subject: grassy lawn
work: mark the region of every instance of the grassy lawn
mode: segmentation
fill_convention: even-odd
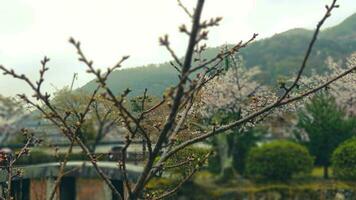
[[[323,179],[323,167],[315,167],[309,176],[297,177],[287,182],[273,182],[263,181],[256,182],[246,179],[238,177],[225,183],[216,183],[214,175],[207,171],[198,172],[194,178],[194,182],[198,185],[209,190],[209,191],[226,192],[236,191],[241,192],[257,192],[277,189],[296,190],[309,190],[332,189],[352,189],[356,188],[356,182],[346,181],[337,180],[332,177],[328,179]],[[333,169],[329,169],[331,174],[332,170]]]
[[[323,178],[323,168],[321,167],[316,167],[312,170],[311,175],[312,177],[317,178]],[[329,172],[331,179],[332,177],[332,168],[329,168]]]
[[[203,199],[207,200],[224,199],[259,199],[260,197],[264,197],[264,199],[281,199],[279,195],[283,195],[283,199],[330,199],[334,199],[335,192],[343,191],[352,195],[356,194],[356,181],[344,181],[333,178],[327,179],[323,179],[323,168],[319,167],[315,167],[310,175],[299,176],[295,177],[291,180],[285,182],[269,181],[255,181],[249,180],[237,175],[233,178],[226,181],[217,181],[217,175],[205,170],[200,171],[195,174],[191,181],[187,182],[179,191],[177,196],[182,195],[190,199]],[[176,179],[167,177],[163,177],[152,180],[148,185],[148,189],[159,193],[164,192],[178,183],[181,178]],[[356,195],[350,199],[355,199]],[[328,198],[324,197],[329,194]]]

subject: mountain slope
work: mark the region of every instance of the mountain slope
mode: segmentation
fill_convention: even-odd
[[[330,39],[334,39],[344,41],[355,41],[356,39],[356,13],[346,19],[341,23],[338,25],[331,28],[325,30],[323,36]]]
[[[246,67],[259,66],[263,72],[259,80],[266,84],[270,84],[274,85],[280,76],[288,76],[294,74],[300,65],[313,32],[310,30],[297,28],[272,36],[272,37],[254,42],[249,46],[240,52],[244,59]],[[146,87],[149,89],[149,94],[153,95],[160,96],[166,88],[177,83],[178,79],[176,71],[166,62],[161,64],[153,64],[146,66],[115,71],[108,80],[108,86],[112,88],[118,94],[127,88],[133,89],[131,96],[141,95]],[[312,53],[306,69],[307,74],[313,70],[320,72],[325,71],[325,59],[330,56],[337,60],[343,61],[350,54],[356,50],[356,13],[349,17],[337,26],[329,28],[321,32]],[[220,47],[210,48],[205,53],[207,57],[211,57],[219,51]],[[92,91],[96,84],[95,81],[92,81],[81,88],[86,91]]]
[[[178,80],[177,73],[168,63],[163,63],[163,64],[143,66],[134,68],[126,69],[119,70],[112,73],[107,82],[108,86],[116,93],[119,94],[127,88],[132,89],[131,96],[138,96],[143,94],[146,87],[150,95],[161,96],[164,90],[168,87],[175,84]],[[95,81],[91,81],[81,88],[86,91],[92,91],[96,87],[97,83]]]

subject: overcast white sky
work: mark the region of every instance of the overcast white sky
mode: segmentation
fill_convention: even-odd
[[[28,74],[32,78],[36,78],[39,67],[39,61],[45,55],[51,58],[50,70],[46,77],[46,89],[53,91],[55,87],[59,88],[70,84],[74,72],[79,73],[79,78],[74,87],[81,86],[93,78],[85,73],[85,67],[77,61],[77,57],[73,48],[67,41],[71,36],[81,41],[82,46],[88,57],[94,60],[95,67],[104,68],[113,64],[124,55],[132,56],[124,67],[131,67],[145,64],[162,62],[170,59],[168,53],[158,45],[158,36],[168,33],[172,39],[172,44],[180,55],[185,51],[186,38],[177,31],[179,25],[188,22],[188,18],[177,5],[176,0],[0,0],[0,64],[16,69],[20,73]],[[280,32],[296,27],[313,28],[324,13],[324,5],[332,0],[207,0],[203,16],[208,17],[220,16],[225,17],[220,27],[211,31],[209,45],[214,46],[226,43],[232,43],[249,37],[255,32],[260,34],[259,38],[267,37]],[[356,11],[356,5],[355,0],[338,0],[341,7],[334,12],[325,27],[335,25]],[[0,75],[0,94],[7,95],[28,92],[28,88],[19,81]],[[196,2],[192,0],[181,0],[193,6]]]

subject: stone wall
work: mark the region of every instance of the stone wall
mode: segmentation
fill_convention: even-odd
[[[30,199],[33,200],[42,200],[46,199],[46,196],[48,192],[47,184],[47,180],[45,179],[33,179],[35,180],[30,180]]]
[[[111,191],[106,190],[106,186],[104,182],[98,179],[77,179],[76,184],[76,194],[77,200],[97,200],[101,199],[106,200],[111,200],[112,196]]]

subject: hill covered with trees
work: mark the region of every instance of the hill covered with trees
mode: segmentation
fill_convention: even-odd
[[[262,72],[261,76],[259,80],[266,84],[275,85],[277,80],[281,77],[292,75],[298,69],[303,57],[308,44],[314,31],[300,28],[296,28],[282,33],[277,34],[269,38],[256,41],[240,52],[247,68],[259,66]],[[157,96],[161,96],[165,89],[178,81],[177,72],[167,61],[166,63],[154,64],[132,68],[119,70],[112,73],[107,82],[109,87],[118,94],[128,88],[132,89],[131,96],[142,95],[145,88],[149,88],[149,94]],[[336,61],[344,62],[346,57],[356,50],[356,13],[355,13],[336,26],[323,30],[319,37],[309,60],[306,71],[307,74],[314,70],[319,73],[326,70],[325,61],[327,57],[331,57]],[[216,54],[223,47],[208,48],[204,56],[209,57]],[[81,88],[85,91],[92,91],[95,87],[97,83],[93,80],[88,83]]]

